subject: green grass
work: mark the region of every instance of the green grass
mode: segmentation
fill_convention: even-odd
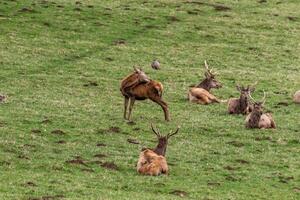
[[[7,101],[0,105],[0,199],[61,199],[151,199],[182,199],[171,192],[175,190],[187,192],[183,199],[239,199],[300,199],[299,120],[299,106],[292,103],[291,96],[300,86],[299,73],[300,5],[298,0],[268,0],[264,3],[252,0],[203,0],[198,2],[219,3],[232,8],[227,11],[218,11],[208,4],[186,3],[192,1],[166,0],[138,1],[130,0],[115,1],[89,0],[76,5],[75,0],[1,0],[0,5],[0,93],[7,95]],[[272,111],[278,128],[274,130],[245,130],[244,125],[244,116],[231,116],[226,113],[226,104],[217,104],[206,106],[192,104],[186,101],[188,86],[199,82],[203,76],[203,63],[204,59],[219,72],[218,79],[225,85],[222,89],[214,90],[214,94],[222,99],[238,95],[234,84],[249,84],[259,81],[253,97],[260,99],[264,89],[267,93],[266,109]],[[120,80],[131,72],[133,65],[141,66],[151,78],[162,82],[165,88],[164,99],[168,102],[172,121],[167,124],[163,119],[163,113],[160,107],[149,101],[137,102],[132,113],[136,125],[129,125],[122,119],[123,109],[123,99],[119,90]],[[135,168],[141,146],[156,146],[155,137],[150,130],[150,122],[154,123],[165,133],[180,124],[180,133],[170,140],[166,156],[171,169],[169,176],[150,177],[138,175]],[[157,57],[162,63],[162,70],[156,72],[150,68],[150,62]],[[65,163],[80,155],[88,166]],[[99,162],[114,162],[119,170],[110,170],[100,166]],[[141,141],[142,145],[136,145],[127,142],[128,137]],[[83,86],[90,81],[97,82],[98,86]],[[112,127],[119,127],[119,133],[108,131]],[[52,134],[53,130],[62,130],[65,134]],[[106,154],[104,158],[95,158],[94,154]],[[288,106],[277,106],[278,102],[287,102]],[[126,44],[115,44],[119,40],[124,40]],[[107,146],[96,146],[100,142]],[[57,141],[66,141],[62,145]],[[47,118],[49,123],[42,123]]]

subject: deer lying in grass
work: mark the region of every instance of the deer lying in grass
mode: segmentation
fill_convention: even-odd
[[[253,109],[251,113],[247,116],[245,121],[246,125],[246,128],[257,128],[261,129],[276,128],[275,122],[274,121],[270,113],[264,113],[263,110],[263,106],[265,102],[266,98],[265,92],[264,91],[264,96],[262,100],[263,101],[258,102],[253,99],[250,94],[249,96],[253,102]]]
[[[249,96],[250,94],[251,93],[255,91],[255,87],[256,83],[254,85],[250,87],[249,85],[246,87],[237,85],[236,87],[237,89],[240,93],[240,97],[238,98],[230,98],[228,101],[228,113],[231,114],[247,114],[250,112],[251,112]]]
[[[138,173],[145,175],[157,176],[161,174],[168,174],[169,169],[168,168],[167,162],[165,157],[168,141],[169,138],[174,135],[178,133],[179,129],[179,126],[175,132],[171,132],[166,136],[162,136],[159,131],[159,129],[155,130],[152,124],[151,125],[152,131],[154,132],[157,137],[158,141],[158,143],[155,149],[143,149],[143,150],[140,154],[139,159],[137,165],[137,169]]]
[[[204,61],[206,70],[205,75],[205,79],[200,83],[197,86],[190,88],[188,95],[188,98],[190,102],[192,102],[200,104],[208,104],[216,102],[216,103],[220,103],[220,99],[219,101],[215,96],[210,93],[210,90],[213,88],[218,88],[222,87],[222,84],[215,79],[215,75],[217,75],[212,72],[212,69],[209,69],[209,68],[206,61]]]
[[[147,75],[140,69],[138,69],[134,67],[134,73],[131,74],[122,80],[120,90],[121,92],[124,97],[124,119],[126,119],[130,120],[131,116],[132,109],[135,102],[135,100],[142,100],[149,99],[155,102],[161,106],[164,112],[165,118],[165,120],[169,121],[170,119],[169,114],[168,107],[167,103],[162,100],[163,86],[160,82],[153,80],[149,79]],[[127,115],[127,107],[129,110],[128,115],[127,117]],[[129,108],[128,108],[128,104],[129,104]]]
[[[293,97],[294,102],[300,104],[300,90],[298,91],[294,94],[294,99]]]

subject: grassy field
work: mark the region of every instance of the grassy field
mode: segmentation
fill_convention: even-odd
[[[7,96],[7,100],[0,105],[0,199],[19,199],[23,200],[44,199],[197,199],[205,200],[281,199],[300,199],[300,140],[299,105],[292,104],[291,95],[300,88],[299,70],[300,56],[300,4],[298,0],[203,0],[199,1],[161,0],[124,0],[120,1],[92,0],[0,0],[0,93]],[[197,83],[203,78],[203,63],[205,59],[219,73],[218,80],[223,83],[224,87],[213,92],[222,99],[240,95],[235,88],[235,84],[250,84],[258,81],[254,97],[258,99],[262,97],[264,89],[267,93],[266,110],[271,111],[278,126],[277,130],[245,130],[244,125],[244,116],[231,116],[226,113],[227,107],[225,103],[206,106],[191,104],[185,99],[189,85]],[[164,86],[164,99],[168,102],[172,121],[164,122],[162,109],[151,101],[137,102],[132,113],[135,124],[129,124],[123,120],[123,99],[119,90],[120,80],[131,72],[133,65],[141,66],[151,78],[162,82]],[[138,175],[135,168],[141,146],[155,147],[156,143],[154,134],[150,130],[150,121],[158,126],[164,134],[180,125],[180,133],[170,140],[167,152],[167,159],[170,166],[170,176],[149,177]],[[149,65],[154,58],[160,59],[163,70],[155,71]],[[137,139],[140,145],[129,144],[126,139]]]

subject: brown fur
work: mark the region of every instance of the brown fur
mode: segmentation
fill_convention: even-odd
[[[205,62],[206,69],[205,76],[206,78],[200,83],[195,87],[190,88],[188,94],[188,98],[190,102],[192,102],[205,105],[205,104],[216,103],[220,103],[220,99],[219,101],[214,95],[210,93],[210,90],[213,88],[218,88],[222,87],[221,83],[220,83],[215,79],[215,75],[212,72],[212,70],[209,70],[207,64],[205,60]]]
[[[293,99],[294,102],[300,104],[300,90],[296,92],[295,93]]]
[[[251,113],[251,108],[249,100],[249,94],[255,90],[255,88],[250,86],[244,87],[237,86],[237,89],[240,93],[240,98],[232,98],[228,100],[228,113],[231,114],[248,114],[250,111]]]
[[[164,112],[165,118],[165,120],[170,121],[168,106],[166,102],[162,100],[163,86],[160,82],[153,80],[147,79],[147,81],[143,81],[144,79],[141,81],[139,77],[140,75],[139,73],[135,72],[122,80],[120,90],[122,94],[124,97],[124,119],[126,119],[130,120],[132,110],[135,100],[142,100],[149,99],[155,102],[161,106]],[[129,111],[128,116],[126,116],[127,112],[127,107]],[[128,108],[128,104],[129,104],[129,108]]]
[[[253,106],[253,111],[246,117],[245,124],[246,128],[257,128],[261,129],[276,128],[276,125],[270,113],[264,113],[262,108],[263,104],[264,103],[256,102]]]
[[[169,169],[168,168],[167,162],[165,157],[168,141],[169,138],[174,135],[178,132],[179,128],[173,133],[171,135],[171,133],[166,136],[161,136],[159,132],[159,131],[154,130],[154,129],[151,123],[153,132],[157,135],[158,141],[158,143],[155,149],[151,149],[147,148],[148,149],[143,149],[141,153],[140,154],[139,159],[137,165],[137,169],[138,173],[145,175],[157,176],[161,174],[168,174]]]

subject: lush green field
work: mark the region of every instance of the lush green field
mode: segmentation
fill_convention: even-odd
[[[0,0],[0,93],[8,96],[6,102],[0,105],[0,199],[201,199],[205,200],[242,199],[300,199],[300,140],[299,105],[292,104],[291,95],[300,88],[299,70],[300,62],[300,4],[298,0],[217,0],[186,1],[174,0],[125,0],[119,1],[92,0]],[[205,59],[219,74],[218,78],[224,87],[213,92],[222,99],[240,95],[235,88],[236,83],[249,84],[259,81],[253,97],[260,99],[264,89],[267,93],[266,110],[271,111],[278,126],[277,130],[245,130],[244,125],[244,116],[231,116],[226,113],[227,107],[225,103],[206,106],[191,104],[185,99],[189,85],[197,83],[203,78],[203,63]],[[164,86],[164,99],[168,102],[172,121],[167,123],[163,119],[163,112],[159,106],[149,101],[137,102],[132,113],[135,124],[128,124],[123,119],[123,99],[119,90],[120,79],[132,72],[132,65],[141,66],[151,78],[161,81]],[[141,146],[155,147],[156,143],[154,134],[150,130],[150,122],[154,122],[165,134],[180,124],[180,133],[170,140],[166,156],[171,169],[169,176],[150,177],[138,175],[135,168]],[[154,58],[160,59],[162,70],[156,71],[149,66]],[[141,141],[140,145],[128,143],[127,138]]]

